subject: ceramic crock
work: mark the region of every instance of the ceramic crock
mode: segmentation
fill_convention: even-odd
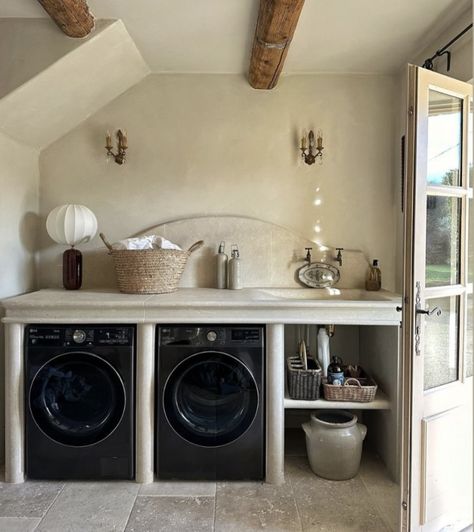
[[[325,410],[312,413],[310,420],[302,425],[306,435],[307,454],[312,471],[320,477],[332,480],[346,480],[352,478],[357,474],[360,464],[363,441],[366,435],[367,427],[359,423],[357,416],[348,411],[338,410]]]

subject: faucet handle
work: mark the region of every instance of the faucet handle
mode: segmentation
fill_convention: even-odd
[[[305,247],[304,249],[307,251],[312,251],[313,248],[311,247]]]
[[[336,247],[338,248],[334,248],[338,251],[342,251],[345,249],[341,247]]]

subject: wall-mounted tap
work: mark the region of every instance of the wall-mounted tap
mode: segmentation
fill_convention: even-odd
[[[344,248],[336,248],[336,249],[338,252],[334,260],[339,263],[339,266],[342,267],[342,250],[343,252]]]
[[[307,252],[305,260],[308,262],[308,265],[311,265],[312,261],[311,250],[312,252],[312,247],[308,247],[304,249],[307,251]]]

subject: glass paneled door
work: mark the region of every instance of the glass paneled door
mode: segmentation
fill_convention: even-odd
[[[468,273],[469,233],[469,202],[473,192],[470,177],[472,133],[470,111],[472,96],[472,85],[417,67],[409,66],[408,146],[405,233],[405,260],[403,321],[406,373],[404,471],[404,520],[411,530],[438,531],[446,527],[458,531],[472,522],[472,341],[467,337],[472,331],[472,283]]]

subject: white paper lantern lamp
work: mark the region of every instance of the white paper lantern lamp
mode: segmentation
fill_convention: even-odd
[[[93,212],[87,207],[83,205],[71,204],[59,206],[52,210],[48,216],[46,222],[46,228],[49,235],[55,242],[66,245],[70,245],[71,249],[66,250],[63,255],[63,284],[66,289],[79,289],[82,284],[82,253],[73,247],[77,245],[88,242],[96,235],[98,226],[97,220]]]

